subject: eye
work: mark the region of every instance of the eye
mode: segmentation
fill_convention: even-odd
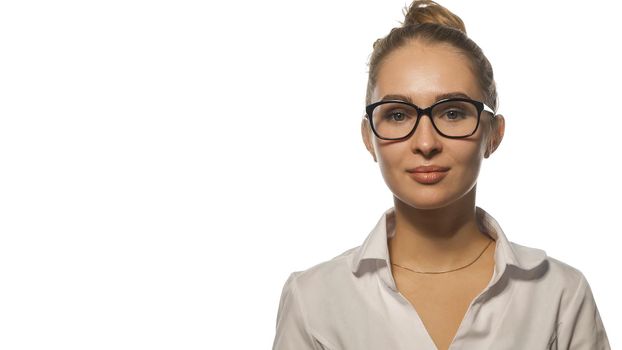
[[[403,117],[404,119],[404,114],[400,112],[393,112],[388,115],[388,118],[391,118],[392,120],[401,121]]]
[[[466,115],[465,111],[458,109],[454,109],[452,110],[448,110],[443,113],[443,115],[447,117],[450,120],[454,120],[463,119],[467,116]]]
[[[410,116],[405,111],[399,110],[392,110],[385,113],[383,119],[395,122],[401,122],[408,118]]]

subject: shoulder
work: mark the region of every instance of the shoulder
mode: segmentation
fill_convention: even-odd
[[[578,268],[561,259],[550,256],[540,249],[512,243],[510,249],[502,251],[500,257],[506,257],[509,263],[496,266],[504,269],[496,281],[501,282],[495,284],[487,300],[501,294],[508,295],[507,299],[515,318],[522,320],[530,320],[537,316],[553,325],[558,325],[563,318],[576,313],[574,306],[584,300],[590,301],[591,297],[587,281],[582,271]]]
[[[302,270],[291,272],[284,284],[282,289],[277,316],[277,330],[274,343],[274,348],[312,349],[319,349],[319,344],[330,344],[323,336],[325,327],[332,325],[332,321],[336,319],[333,315],[339,311],[339,306],[344,304],[344,299],[340,297],[346,295],[349,288],[347,274],[349,270],[348,258],[355,248],[352,248],[330,259],[321,262]]]
[[[319,289],[325,289],[327,285],[333,284],[340,285],[351,274],[350,265],[352,256],[360,246],[349,249],[329,259],[320,262],[301,270],[292,272],[289,277],[287,282],[290,283],[294,282],[300,290],[313,291]]]
[[[591,349],[610,349],[607,335],[589,282],[584,273],[578,268],[558,259],[551,257],[547,257],[548,267],[548,297],[545,304],[553,304],[557,311],[556,326],[556,343],[559,348],[574,348],[580,344]]]
[[[501,257],[507,257],[509,262],[505,270],[503,281],[486,300],[490,300],[491,304],[505,300],[502,308],[510,321],[501,326],[505,332],[515,332],[518,324],[522,334],[544,334],[549,341],[549,347],[564,349],[574,348],[580,344],[589,349],[609,349],[606,334],[589,284],[584,274],[580,269],[564,260],[550,256],[540,249],[511,243],[511,248],[502,252]],[[507,295],[507,298],[494,298],[500,295]],[[537,323],[532,322],[537,319]]]
[[[553,277],[557,283],[558,282],[563,285],[569,285],[573,287],[576,287],[583,283],[587,283],[586,278],[582,271],[576,267],[571,265],[568,263],[555,258],[548,256],[547,259],[551,273],[551,277]]]
[[[328,317],[331,309],[334,311],[338,310],[356,295],[358,291],[367,287],[362,282],[353,275],[351,268],[351,259],[359,247],[355,247],[347,250],[340,254],[329,259],[322,261],[303,270],[295,271],[291,273],[285,285],[284,289],[285,295],[289,292],[294,293],[302,308],[305,309],[309,319],[324,319]]]
[[[356,322],[358,315],[371,313],[376,307],[379,284],[376,273],[369,273],[362,276],[355,275],[352,270],[352,258],[357,251],[358,246],[347,250],[338,255],[302,270],[292,272],[284,289],[284,295],[290,294],[300,312],[304,317],[308,328],[318,340],[324,335],[331,333],[335,329],[343,328],[345,322]],[[325,342],[327,338],[322,338]]]
[[[548,255],[544,250],[515,243],[516,242],[510,242],[513,251],[516,255],[517,262],[517,268],[512,268],[509,275],[513,277],[516,283],[531,288],[539,294],[542,293],[551,297],[555,296],[560,300],[564,300],[573,295],[579,290],[584,290],[588,285],[585,275],[580,269],[564,260]]]

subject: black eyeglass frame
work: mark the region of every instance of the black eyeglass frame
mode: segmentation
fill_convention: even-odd
[[[441,99],[430,106],[422,109],[414,104],[401,100],[383,100],[367,105],[365,109],[367,114],[364,116],[368,119],[373,132],[378,138],[385,140],[401,140],[409,138],[415,131],[420,121],[421,115],[427,115],[430,119],[435,130],[442,136],[454,139],[466,138],[474,134],[478,129],[481,117],[482,111],[485,111],[491,113],[493,118],[497,117],[495,111],[483,102],[466,98],[460,98],[455,98]],[[450,136],[442,133],[435,124],[431,116],[431,112],[434,107],[441,103],[447,102],[449,101],[455,101],[470,102],[477,108],[478,114],[476,126],[472,133],[462,136]],[[373,111],[376,107],[388,103],[400,103],[414,108],[417,112],[417,119],[413,128],[406,136],[398,138],[388,138],[380,136],[378,132],[375,129],[372,117]]]

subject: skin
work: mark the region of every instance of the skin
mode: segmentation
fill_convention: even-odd
[[[500,144],[504,133],[504,117],[499,114],[495,124],[488,113],[482,113],[480,124],[475,134],[467,138],[459,139],[445,138],[436,132],[427,116],[422,116],[416,129],[409,139],[398,141],[390,141],[379,139],[373,134],[367,118],[363,118],[361,128],[363,141],[372,158],[378,163],[385,182],[393,193],[396,217],[396,235],[388,242],[391,261],[416,270],[429,271],[444,271],[465,265],[473,260],[490,241],[489,237],[478,230],[475,213],[476,184],[483,158],[488,158]],[[469,62],[458,50],[447,44],[429,44],[413,41],[393,51],[382,60],[371,102],[375,102],[388,94],[402,94],[410,97],[417,106],[425,108],[437,101],[436,96],[443,93],[460,91],[476,100],[483,101],[484,96],[474,75],[469,68]],[[446,177],[436,184],[420,184],[413,179],[406,170],[421,165],[439,165],[451,168]],[[450,278],[450,274],[426,275],[432,278]],[[486,250],[492,254],[495,247],[494,241]]]

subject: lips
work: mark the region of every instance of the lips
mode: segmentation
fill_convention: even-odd
[[[414,168],[409,169],[406,171],[413,173],[419,173],[438,172],[442,172],[447,171],[450,169],[447,167],[438,166],[434,165],[429,165],[431,166],[421,166]]]
[[[430,171],[428,172],[411,172],[409,175],[416,181],[422,184],[434,184],[440,182],[444,178],[445,178],[449,171]]]
[[[427,166],[421,166],[413,168],[407,170],[412,178],[416,181],[422,184],[434,184],[440,182],[448,173],[449,168],[435,165],[431,165]]]

